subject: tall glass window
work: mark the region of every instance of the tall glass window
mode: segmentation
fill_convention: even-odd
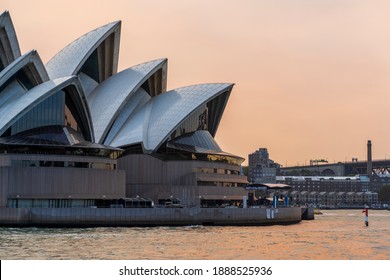
[[[78,126],[77,122],[72,113],[68,107],[69,106],[65,106],[65,123],[64,123],[65,125],[70,127],[77,131],[78,131]]]
[[[187,133],[194,132],[198,130],[205,130],[207,129],[208,121],[208,110],[206,105],[205,105],[203,106],[202,106],[194,112],[182,123],[178,129],[171,134],[171,140],[175,138],[183,135]]]
[[[43,101],[15,123],[11,128],[11,134],[13,135],[19,132],[38,127],[52,125],[63,125],[64,119],[64,115],[65,95],[63,91],[60,91]]]

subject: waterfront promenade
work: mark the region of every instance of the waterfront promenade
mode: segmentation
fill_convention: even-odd
[[[306,207],[266,208],[197,208],[192,208],[5,208],[0,211],[0,225],[7,226],[23,226],[86,227],[109,226],[174,226],[207,225],[240,226],[284,224],[298,223],[303,219],[309,219],[314,218],[314,209],[310,209],[309,217]]]

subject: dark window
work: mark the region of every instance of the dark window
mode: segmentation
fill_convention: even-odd
[[[82,67],[80,71],[84,73],[93,79],[97,82],[100,83],[99,77],[98,54],[97,49],[95,49],[95,50],[90,56],[87,60]]]

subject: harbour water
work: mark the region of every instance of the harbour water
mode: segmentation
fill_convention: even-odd
[[[382,210],[374,210],[369,212],[369,227],[364,226],[364,215],[361,210],[323,210],[323,215],[316,215],[315,220],[302,222],[297,224],[281,226],[225,227],[200,226],[174,227],[126,228],[122,227],[92,228],[0,228],[0,259],[35,259],[39,260],[56,259],[145,259],[193,259],[210,260],[214,259],[227,260],[233,259],[244,260],[255,259],[286,260],[390,260],[390,211]]]

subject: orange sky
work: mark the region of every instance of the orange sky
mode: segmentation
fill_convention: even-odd
[[[309,164],[310,159],[324,158],[330,162],[344,161],[356,157],[363,160],[366,156],[366,144],[369,138],[373,142],[373,159],[390,158],[390,126],[388,125],[390,102],[390,2],[386,0],[223,0],[196,0],[192,1],[174,0],[107,0],[83,1],[63,0],[58,1],[44,0],[25,1],[13,0],[1,0],[1,9],[10,11],[23,53],[35,48],[45,62],[66,45],[90,30],[115,20],[122,20],[119,70],[147,61],[164,57],[168,57],[168,89],[194,84],[214,82],[231,82],[236,84],[223,117],[216,139],[224,150],[245,157],[260,147],[267,147],[271,158],[283,165]]]

